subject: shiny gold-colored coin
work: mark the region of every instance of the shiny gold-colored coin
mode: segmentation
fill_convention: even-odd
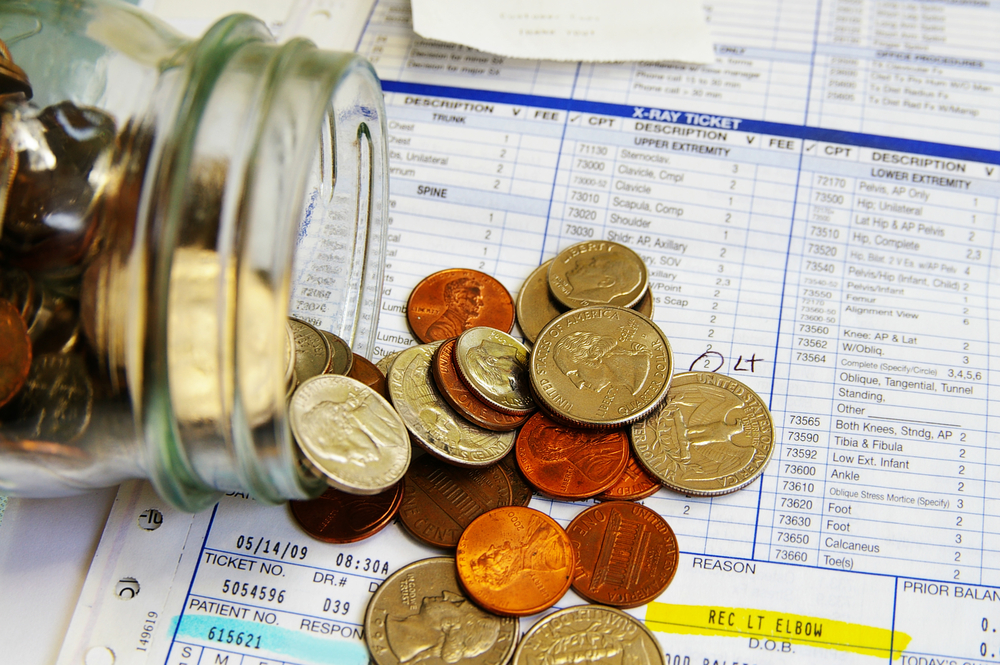
[[[545,325],[566,309],[552,296],[548,283],[548,269],[552,262],[551,260],[544,263],[533,271],[522,285],[516,300],[516,313],[518,325],[525,338],[534,343],[538,334]]]
[[[402,479],[409,465],[411,453],[409,439],[405,425],[391,405],[371,388],[351,378],[332,374],[311,377],[299,385],[289,404],[289,418],[293,432],[301,450],[326,477],[329,485],[347,493],[365,495],[377,494],[394,485]]]
[[[735,379],[711,372],[688,372],[674,375],[665,403],[647,418],[634,424],[631,430],[632,445],[639,462],[669,488],[688,495],[717,496],[735,491],[749,484],[762,474],[774,450],[774,425],[767,406],[753,390]]]
[[[512,431],[504,432],[490,431],[472,424],[456,413],[439,394],[432,375],[431,363],[435,352],[443,342],[435,342],[405,349],[393,363],[387,380],[392,401],[414,439],[423,448],[440,459],[461,466],[484,466],[497,462],[513,448],[516,434]]]
[[[391,575],[377,589],[369,602],[364,619],[364,634],[373,662],[378,665],[461,663],[465,665],[502,665],[508,661],[514,649],[518,632],[518,620],[497,616],[483,611],[464,595],[457,579],[455,558],[439,557],[414,562]]]
[[[644,262],[634,251],[623,245],[609,241],[586,241],[564,249],[554,258],[548,271],[548,284],[554,298],[565,307],[573,309],[593,305],[606,305],[630,308],[639,302],[648,289],[648,272]]]
[[[536,623],[523,637],[514,655],[512,665],[532,665],[544,663],[577,663],[617,665],[628,663],[647,665],[666,665],[664,653],[654,634],[640,621],[620,610],[599,605],[586,605],[567,608],[553,613]]]
[[[300,383],[304,382],[311,377],[325,373],[331,364],[332,356],[332,350],[329,342],[322,332],[310,324],[289,316],[288,323],[292,330],[295,347],[295,372]]]
[[[339,375],[349,375],[353,365],[354,355],[350,347],[345,340],[334,334],[324,330],[318,331],[325,337],[331,348],[331,359],[326,372]]]
[[[396,351],[387,354],[378,360],[375,364],[378,369],[382,372],[384,376],[388,377],[392,364],[402,351]]]
[[[612,428],[629,424],[646,416],[665,398],[673,368],[672,352],[666,336],[652,321],[632,310],[605,306],[595,306],[572,310],[556,318],[541,331],[530,356],[530,383],[536,399],[549,413],[574,426]]]
[[[536,407],[532,398],[527,377],[528,349],[507,333],[487,327],[477,327],[464,332],[457,338],[454,354],[455,362],[462,380],[474,394],[490,406],[502,412],[514,415],[527,415],[535,411]]]

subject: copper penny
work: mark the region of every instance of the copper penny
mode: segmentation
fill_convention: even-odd
[[[628,438],[623,430],[602,431],[577,429],[563,425],[539,411],[528,421],[519,433],[515,444],[518,464],[529,483],[544,494],[563,499],[580,499],[594,496],[605,491],[615,483],[624,470],[628,459]]]
[[[0,299],[0,407],[8,402],[21,390],[27,379],[31,367],[32,353],[31,343],[26,326],[18,309],[7,300]]]
[[[416,286],[408,299],[407,308],[408,323],[417,338],[424,343],[455,337],[467,329],[483,325],[510,333],[514,320],[514,305],[512,297],[503,285],[493,277],[478,271],[457,268],[440,271],[427,277]]]
[[[621,608],[631,608],[653,601],[666,589],[675,574],[679,559],[678,542],[671,528],[659,514],[640,504],[629,502],[608,502],[595,505],[579,514],[570,524],[567,531],[576,555],[576,568],[573,587],[578,594],[594,602]]]
[[[575,564],[572,543],[564,530],[551,517],[531,508],[513,506],[495,509],[477,518],[463,532],[456,550],[456,561],[459,579],[467,594],[484,609],[505,616],[530,616],[551,607],[561,599],[571,585]]]
[[[404,477],[405,498],[400,509],[401,522],[408,531],[421,541],[435,547],[452,548],[456,546],[463,531],[474,519],[494,508],[511,505],[512,495],[511,485],[504,471],[497,465],[479,468],[464,468],[447,464],[425,454],[413,463]]]
[[[605,501],[610,500],[637,501],[648,497],[656,493],[662,486],[657,478],[644,469],[638,462],[630,450],[625,469],[613,486],[595,497],[599,500]]]
[[[461,415],[474,424],[493,431],[511,431],[523,425],[530,416],[517,416],[504,413],[491,408],[473,395],[457,373],[457,367],[454,362],[455,338],[445,342],[436,352],[432,364],[433,375],[437,386],[444,399]]]
[[[353,363],[350,370],[346,375],[366,385],[374,390],[387,400],[390,400],[385,376],[377,366],[358,354],[353,354]]]
[[[404,494],[403,482],[376,495],[361,496],[347,493],[331,488],[315,499],[307,501],[289,501],[292,515],[301,527],[311,536],[322,541],[332,543],[350,543],[365,539],[380,531],[390,523],[400,507]]]
[[[512,501],[511,505],[522,506],[528,506],[533,494],[533,490],[524,477],[517,464],[516,455],[516,451],[511,451],[497,464],[505,473],[511,485],[512,491]]]

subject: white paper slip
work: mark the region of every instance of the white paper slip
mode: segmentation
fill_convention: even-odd
[[[601,0],[515,0],[499,3],[482,0],[412,0],[413,22],[417,34],[428,39],[456,43],[493,54],[519,58],[565,61],[606,62],[652,60],[706,63],[713,61],[712,42],[701,4],[682,0],[622,0],[612,3]]]

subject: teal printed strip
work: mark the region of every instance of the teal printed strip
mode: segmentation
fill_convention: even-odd
[[[353,640],[349,641],[336,636],[321,637],[291,629],[254,622],[225,618],[196,615],[184,615],[176,638],[196,641],[205,647],[242,653],[271,654],[290,657],[297,662],[312,665],[368,665],[369,657],[366,647]],[[179,618],[175,616],[171,622],[171,634]],[[360,637],[362,628],[350,627]]]

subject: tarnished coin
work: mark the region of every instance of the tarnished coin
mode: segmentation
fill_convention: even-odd
[[[510,431],[518,428],[528,419],[528,415],[521,416],[508,414],[491,408],[474,395],[460,378],[454,360],[455,338],[444,342],[435,353],[432,365],[432,370],[436,385],[441,395],[459,414],[478,426],[494,431]]]
[[[439,394],[432,376],[431,363],[440,342],[405,349],[394,362],[387,380],[392,401],[414,439],[421,447],[444,461],[461,466],[485,466],[496,462],[513,448],[515,436],[514,432],[494,432],[475,426],[457,414]]]
[[[715,496],[730,493],[749,484],[762,474],[774,448],[774,425],[767,406],[753,390],[735,379],[713,372],[688,372],[674,375],[665,404],[646,419],[633,425],[631,432],[632,445],[639,462],[669,488],[688,495]]]
[[[370,387],[387,400],[390,400],[389,396],[385,376],[377,366],[358,354],[353,354],[353,363],[347,375]]]
[[[455,548],[464,529],[479,515],[498,507],[511,505],[512,493],[510,482],[500,465],[476,468],[465,468],[447,464],[430,455],[423,455],[413,463],[404,478],[405,498],[400,511],[401,522],[416,538],[434,547]]]
[[[518,621],[512,618],[496,616],[483,611],[464,595],[457,580],[455,558],[441,557],[417,561],[401,569],[386,579],[377,589],[369,602],[364,619],[364,635],[375,665],[391,665],[460,663],[464,665],[505,665],[514,649],[518,632]]]
[[[326,372],[341,375],[350,375],[354,360],[354,355],[350,347],[345,340],[334,334],[324,330],[318,330],[325,337],[331,348],[331,360]]]
[[[27,323],[34,320],[36,311],[40,304],[41,296],[40,290],[36,288],[35,282],[25,271],[11,267],[6,267],[0,271],[0,298],[9,300],[19,312],[22,319]]]
[[[534,270],[522,285],[516,300],[516,309],[517,321],[521,331],[530,342],[534,343],[540,330],[550,321],[563,312],[565,308],[552,296],[548,283],[548,269],[553,261],[549,260]]]
[[[679,559],[678,542],[672,530],[665,520],[654,511],[638,503],[615,501],[597,504],[580,513],[566,529],[574,548],[577,560],[573,588],[579,595],[592,601],[621,608],[631,608],[653,601],[666,589],[675,574]]]
[[[44,441],[62,444],[70,443],[82,435],[88,428],[93,413],[94,389],[83,357],[75,354],[42,354],[32,358],[30,370],[21,390],[0,411],[0,420],[3,424],[3,435],[13,441],[25,440]]]
[[[658,479],[652,475],[641,466],[630,450],[625,469],[614,484],[595,498],[606,502],[610,500],[637,501],[646,498],[656,493],[662,486]]]
[[[653,319],[654,313],[654,299],[651,291],[647,290],[646,294],[643,297],[633,308],[636,311],[650,319]]]
[[[332,543],[350,543],[365,539],[384,529],[392,520],[400,507],[404,493],[403,484],[398,483],[384,491],[370,496],[360,496],[329,488],[318,498],[307,501],[289,501],[290,510],[297,523],[311,536],[322,541]]]
[[[367,495],[382,492],[401,480],[409,464],[411,452],[406,427],[390,404],[372,389],[349,377],[328,374],[313,377],[301,383],[289,403],[289,420],[297,442],[308,459],[323,472],[331,486],[348,493]]]
[[[0,407],[12,399],[21,389],[27,380],[32,362],[32,350],[31,343],[25,323],[21,318],[19,310],[7,300],[0,298]]]
[[[626,246],[611,241],[587,241],[565,248],[553,259],[548,272],[548,284],[554,298],[566,308],[578,308],[593,305],[607,305],[621,307],[631,307],[639,302],[648,289],[648,271],[641,257]]]
[[[387,378],[392,364],[401,352],[402,351],[397,351],[386,354],[375,363],[377,367]]]
[[[485,273],[467,269],[449,269],[434,273],[423,280],[412,291],[407,304],[407,320],[416,337],[424,343],[456,337],[464,331],[477,326],[485,326],[509,332],[514,323],[514,305],[510,294],[500,282]]]
[[[667,665],[663,650],[655,636],[642,622],[619,610],[599,605],[582,605],[557,611],[540,620],[523,637],[514,655],[511,665],[533,665],[563,663],[581,663],[605,665]]]
[[[330,365],[332,358],[332,350],[326,337],[315,327],[305,322],[289,316],[288,323],[292,330],[295,347],[295,372],[300,383],[304,382],[310,378],[324,373]]]
[[[544,494],[563,499],[580,499],[594,496],[610,488],[624,471],[628,458],[628,438],[624,430],[605,431],[576,429],[562,425],[542,413],[535,413],[520,431],[516,441],[517,463],[529,483]]]
[[[519,468],[516,459],[516,451],[513,451],[500,460],[497,466],[504,471],[511,485],[512,491],[512,496],[511,505],[520,506],[528,506],[534,491],[527,482]]]
[[[550,608],[562,598],[571,584],[575,563],[572,545],[565,531],[551,517],[531,508],[512,506],[489,511],[473,521],[462,534],[456,552],[456,561],[459,579],[467,594],[480,605],[489,611],[506,616],[528,616]]]
[[[493,408],[514,415],[527,415],[536,410],[530,391],[527,375],[528,349],[508,334],[491,328],[477,327],[462,333],[457,340],[454,353],[455,362],[461,378],[472,392]]]
[[[646,416],[665,398],[673,368],[672,352],[666,336],[652,321],[632,310],[613,307],[597,306],[572,310],[556,318],[541,331],[530,356],[530,381],[536,400],[550,412],[572,424],[582,427],[617,427],[629,424]]]

